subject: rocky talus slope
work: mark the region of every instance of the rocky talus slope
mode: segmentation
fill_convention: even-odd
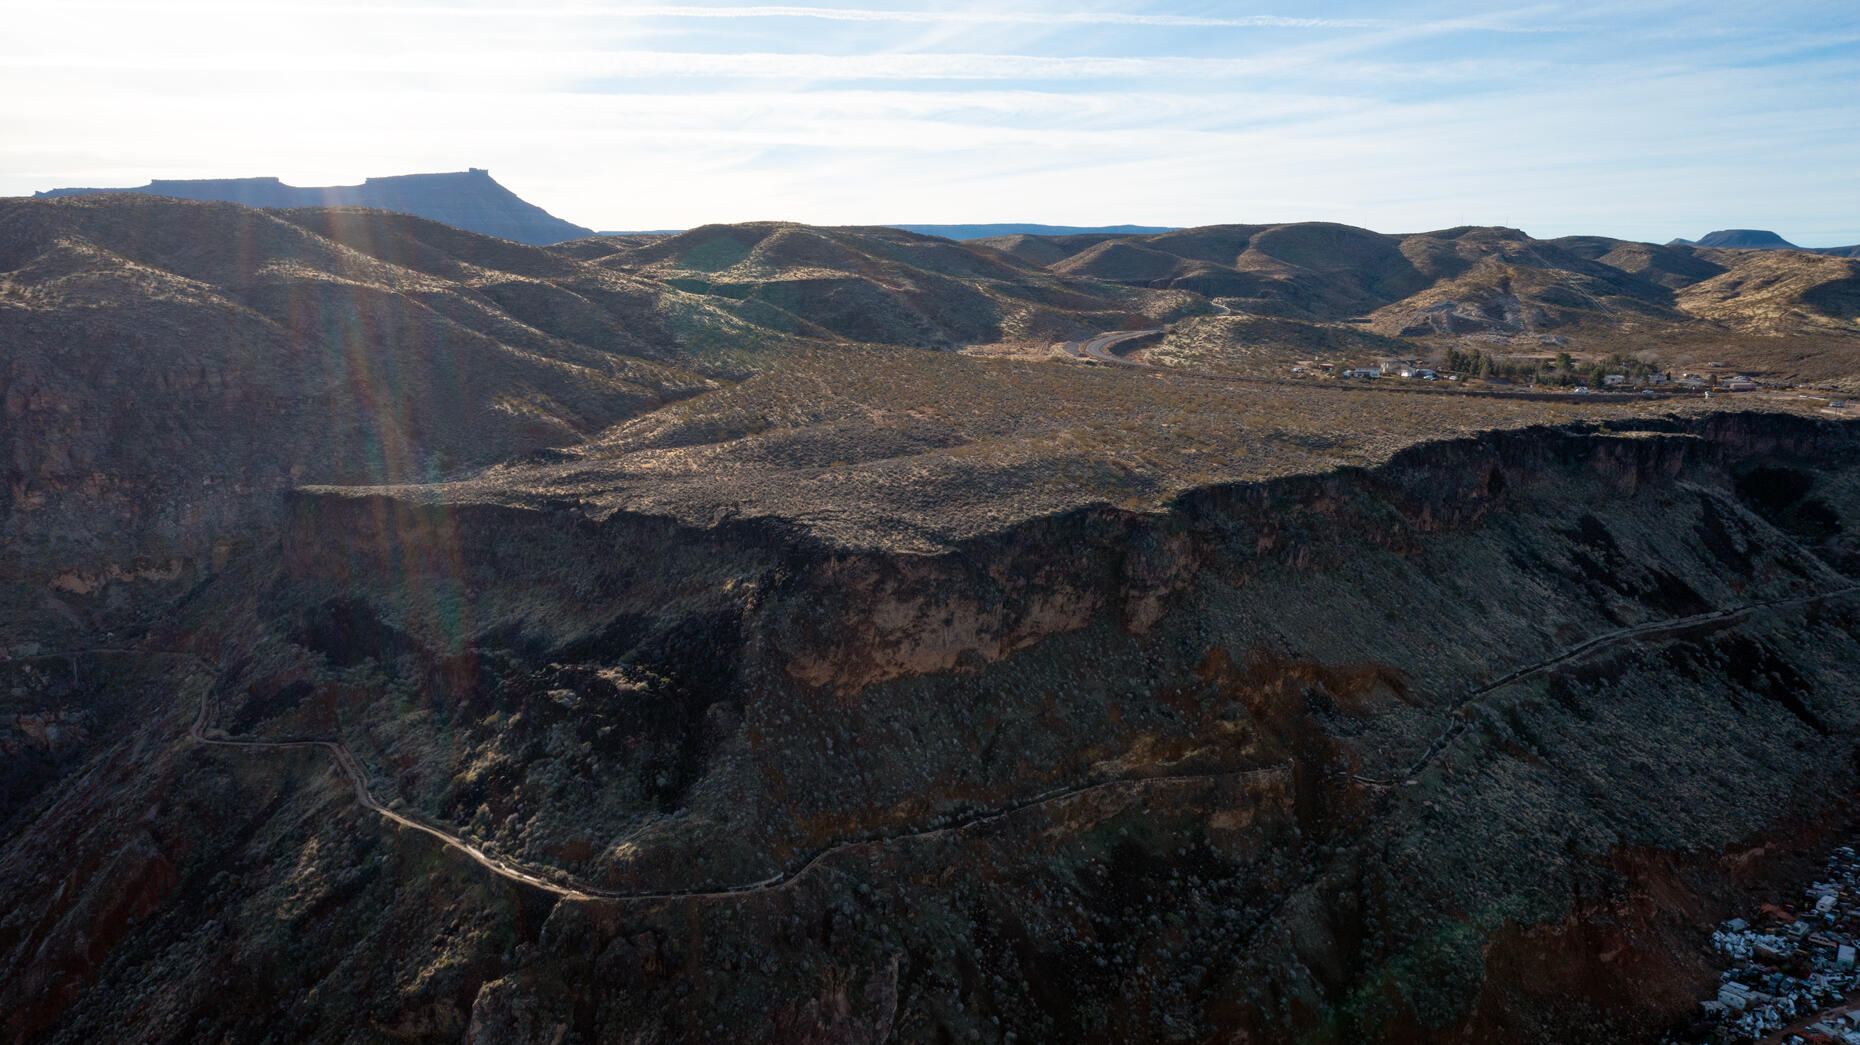
[[[1860,442],[1838,423],[1744,414],[1603,428],[1531,429],[1417,446],[1377,467],[1191,490],[1157,513],[1086,506],[964,541],[940,555],[848,549],[766,518],[699,527],[659,517],[311,491],[294,497],[277,555],[244,557],[122,651],[10,662],[11,703],[67,725],[9,785],[0,1007],[16,1040],[641,1040],[1635,1040],[1688,1013],[1712,970],[1704,927],[1847,820],[1856,784],[1854,529],[1860,506]],[[204,748],[185,739],[202,700],[211,727],[244,737],[342,736],[381,796],[494,852],[624,898],[571,901],[513,881],[363,810],[326,756]]]

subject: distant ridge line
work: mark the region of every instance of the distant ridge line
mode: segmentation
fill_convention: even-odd
[[[873,226],[849,226],[886,228],[962,241],[1012,235],[1061,236],[1085,234],[1140,235],[1179,231],[1183,227],[1134,225],[1128,224],[1101,226],[1063,226],[1028,223],[941,224],[940,225],[884,224]],[[637,229],[633,230],[603,230],[597,235],[608,236],[651,235],[676,235],[689,229]]]
[[[274,176],[214,179],[155,179],[145,186],[130,188],[59,188],[33,193],[39,199],[86,195],[134,193],[271,208],[320,207],[365,207],[422,217],[468,231],[533,245],[548,245],[593,235],[592,230],[563,220],[526,201],[492,179],[487,169],[469,167],[466,171],[369,177],[359,185],[314,187],[289,186]]]
[[[1178,231],[1179,227],[1135,225],[1129,224],[1098,226],[1065,226],[1028,223],[996,223],[992,224],[920,225],[901,224],[882,226],[921,234],[938,236],[959,241],[1013,235],[1056,236],[1087,234],[1136,235]]]

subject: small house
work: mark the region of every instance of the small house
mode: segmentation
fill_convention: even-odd
[[[1609,387],[1613,387],[1625,385],[1628,381],[1627,375],[1617,373],[1603,374],[1603,384]]]
[[[1380,367],[1370,366],[1347,369],[1340,372],[1339,377],[1347,379],[1373,379],[1381,377],[1382,371]]]

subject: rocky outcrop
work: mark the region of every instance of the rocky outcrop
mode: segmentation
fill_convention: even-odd
[[[1849,594],[1860,443],[1846,426],[1767,414],[1615,428],[1534,429],[1417,446],[1381,466],[1194,490],[1156,514],[1094,506],[1023,523],[930,556],[847,550],[766,518],[706,527],[643,515],[306,492],[289,501],[282,558],[261,602],[208,589],[177,615],[161,641],[195,643],[215,670],[109,662],[144,705],[96,705],[85,729],[96,758],[57,769],[6,844],[0,1010],[33,1013],[29,1033],[51,1040],[246,1036],[264,1026],[321,1039],[362,1024],[413,1040],[725,1036],[741,1040],[1195,1040],[1244,1034],[1258,1041],[1634,1040],[1657,1034],[1709,979],[1708,926],[1742,894],[1848,821],[1860,722],[1843,667],[1860,657],[1860,601]],[[179,739],[203,691],[211,721],[243,734],[344,736],[381,793],[499,853],[643,900],[565,901],[512,882],[358,809],[322,757],[201,750]],[[130,795],[140,797],[149,849],[110,863]],[[74,918],[112,927],[77,961],[60,948]],[[71,841],[55,822],[82,807],[118,826]]]

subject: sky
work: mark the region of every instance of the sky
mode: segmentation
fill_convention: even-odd
[[[601,230],[667,229],[765,218],[833,224],[1016,222],[1179,225],[1331,219],[1390,233],[1496,223],[1544,237],[1583,233],[1659,242],[1728,227],[1770,229],[1805,247],[1860,243],[1860,2],[1745,3],[1623,1],[1506,6],[1401,2],[1255,5],[1239,0],[911,3],[865,0],[830,5],[382,0],[367,2],[0,0],[0,196],[70,185],[137,186],[155,178],[275,175],[294,185],[353,184],[368,176],[486,167],[501,184],[562,218]]]

